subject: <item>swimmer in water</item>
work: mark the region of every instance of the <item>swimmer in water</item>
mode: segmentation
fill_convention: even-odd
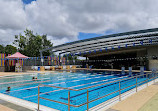
[[[35,79],[35,77],[32,77],[33,82]]]
[[[6,92],[8,92],[12,89],[9,87],[8,87],[7,88]]]

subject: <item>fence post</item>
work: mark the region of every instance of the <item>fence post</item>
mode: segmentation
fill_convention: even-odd
[[[40,100],[39,96],[40,92],[40,87],[39,86],[41,85],[38,85],[38,111],[39,111],[40,102],[39,104]]]
[[[154,84],[156,81],[156,73],[154,73]]]
[[[87,89],[87,111],[89,111],[89,91]]]
[[[156,71],[154,74],[154,83],[155,85],[156,77]]]
[[[29,59],[27,59],[27,66],[29,66]]]
[[[137,75],[136,77],[136,93],[137,91]]]
[[[121,85],[119,80],[119,101],[121,101]]]
[[[146,77],[147,81],[146,79],[147,83],[147,88],[148,86],[148,74],[146,74]]]
[[[70,111],[70,91],[68,91],[68,111]]]
[[[36,57],[34,58],[35,60],[35,65],[33,66],[37,66],[36,63]]]

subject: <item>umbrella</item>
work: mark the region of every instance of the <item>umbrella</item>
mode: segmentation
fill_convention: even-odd
[[[24,55],[19,52],[16,52],[16,53],[10,56],[8,56],[5,58],[11,59],[15,59],[20,58],[18,59],[30,58]]]

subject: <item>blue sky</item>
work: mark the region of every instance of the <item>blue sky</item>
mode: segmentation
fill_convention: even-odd
[[[79,32],[78,39],[81,40],[91,38],[101,36],[105,34],[101,34],[91,33],[87,33]]]
[[[93,33],[87,33],[79,32],[78,39],[81,40],[90,38],[97,37],[105,35],[108,35],[116,33],[115,31],[109,30],[101,34]]]
[[[33,1],[37,1],[35,0],[22,0],[24,4],[28,4],[32,2]]]

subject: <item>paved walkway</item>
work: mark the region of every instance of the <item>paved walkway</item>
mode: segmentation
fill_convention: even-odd
[[[156,95],[151,98],[148,102],[141,107],[138,111],[158,111],[158,92]]]
[[[149,87],[142,90],[138,92],[124,100],[118,103],[109,109],[105,111],[140,111],[138,110],[142,108],[141,107],[144,105],[153,97],[158,93],[158,83],[155,84],[150,86]],[[139,110],[141,111],[158,111],[158,108],[157,110]]]
[[[32,111],[32,110],[22,107],[12,103],[6,102],[8,101],[0,100],[0,111]]]
[[[14,110],[5,106],[1,105],[0,106],[0,111],[17,111],[15,110]]]

